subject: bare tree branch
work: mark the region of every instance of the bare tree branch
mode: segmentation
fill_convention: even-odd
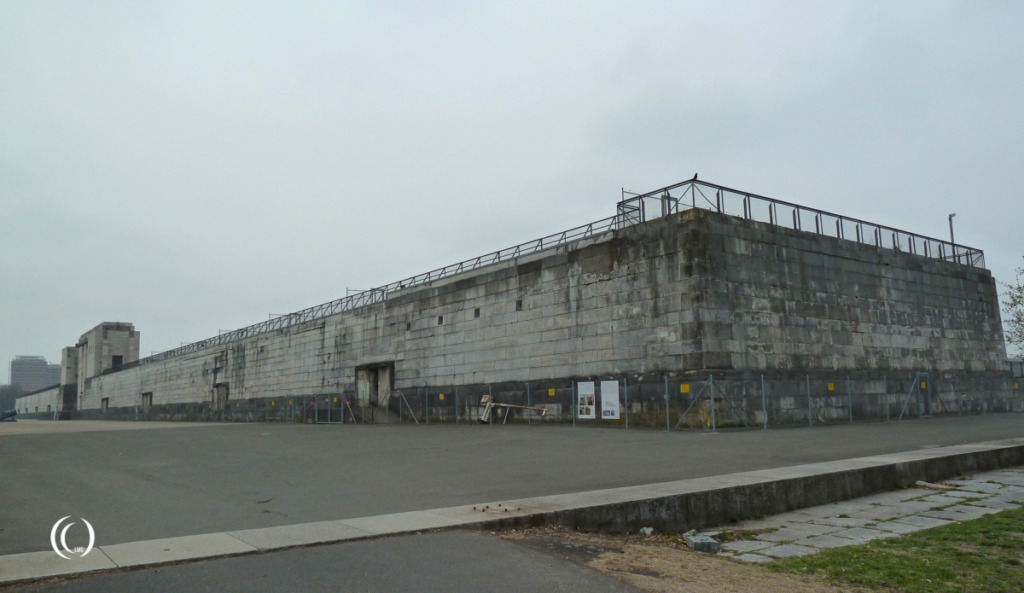
[[[1003,310],[1006,315],[1003,321],[1006,343],[1020,347],[1024,347],[1024,267],[1016,269],[1016,281],[1012,284],[1000,282],[1007,290],[1004,296],[1004,306]]]

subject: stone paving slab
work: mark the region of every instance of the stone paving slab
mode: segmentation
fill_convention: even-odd
[[[761,551],[761,554],[775,558],[783,558],[801,556],[817,553],[819,549],[807,546],[792,544],[786,544],[768,548]]]
[[[948,496],[962,499],[977,498],[984,493],[980,491],[960,491],[954,490],[952,491],[947,491],[945,494]]]
[[[916,488],[904,489],[881,493],[856,499],[855,503],[875,504],[873,503],[888,504],[897,503],[935,493],[931,490]]]
[[[781,528],[777,530],[759,535],[758,539],[775,542],[789,542],[818,535],[822,535],[836,531],[838,528],[832,526],[822,525],[817,525],[809,523],[802,523]]]
[[[822,535],[794,541],[794,544],[816,548],[822,550],[831,548],[847,546],[853,543],[849,538],[841,537],[837,535]]]
[[[850,517],[863,520],[870,522],[876,522],[889,520],[903,516],[908,513],[896,507],[876,507],[871,509],[863,511],[859,511],[850,513]]]
[[[872,495],[853,500],[814,507],[753,521],[742,522],[733,527],[733,531],[755,531],[765,529],[770,531],[753,534],[749,540],[731,541],[723,545],[723,554],[745,562],[764,562],[772,559],[811,554],[818,551],[894,537],[955,522],[971,520],[1004,510],[1019,508],[1024,497],[1024,489],[1011,483],[1024,479],[1024,467],[1011,470],[1000,470],[962,479],[942,482],[954,488],[937,490],[933,485]]]
[[[889,532],[863,527],[865,528],[852,528],[836,532],[835,535],[841,537],[851,540],[855,543],[863,543],[877,539],[881,539],[895,536],[896,534]]]
[[[1001,492],[985,500],[993,500],[1018,504],[1024,504],[1024,492]]]
[[[963,498],[956,497],[945,494],[936,494],[934,495],[926,496],[919,499],[922,502],[930,503],[933,507],[940,506],[944,506],[961,503]]]
[[[943,483],[954,485],[961,490],[977,492],[996,492],[1004,487],[1002,484],[987,480],[948,480]]]
[[[1006,510],[1018,508],[1021,504],[1017,503],[1012,503],[999,500],[989,499],[976,501],[971,503],[972,505],[990,508],[1000,510]]]
[[[928,517],[921,515],[911,515],[891,521],[914,526],[924,529],[941,526],[953,522],[951,520]]]
[[[860,519],[849,517],[843,517],[827,516],[825,517],[812,518],[811,521],[815,524],[829,525],[838,528],[845,528],[863,526],[870,521],[864,519]]]
[[[904,515],[914,512],[922,512],[930,510],[936,507],[937,505],[919,500],[908,500],[897,504],[897,506],[905,511]]]
[[[988,514],[999,511],[995,509],[980,507],[970,507],[959,505],[958,506],[934,511],[925,511],[922,516],[953,521],[962,521],[976,519]]]
[[[917,526],[899,522],[897,521],[887,521],[874,524],[873,529],[884,531],[900,535],[911,533],[925,529],[925,527]]]
[[[735,559],[746,562],[753,563],[762,563],[769,562],[773,560],[773,558],[769,556],[754,554],[743,554],[734,556]]]
[[[721,545],[722,549],[728,552],[748,552],[763,549],[773,545],[773,543],[759,540],[743,540],[739,541],[726,542]]]

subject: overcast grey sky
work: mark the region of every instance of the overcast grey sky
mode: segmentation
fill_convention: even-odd
[[[948,236],[947,214],[955,211],[957,241],[985,250],[989,269],[1006,281],[1022,263],[1021,156],[1024,152],[1024,3],[971,1],[747,2],[182,2],[3,0],[0,5],[0,383],[8,382],[8,361],[17,354],[43,355],[58,363],[60,350],[101,321],[131,321],[142,333],[143,356],[346,295],[346,288],[368,288],[613,214],[620,188],[648,191],[699,174],[701,179],[942,238]]]

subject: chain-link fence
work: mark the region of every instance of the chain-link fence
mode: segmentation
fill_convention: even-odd
[[[226,421],[337,424],[365,424],[552,423],[601,426],[651,427],[669,430],[736,428],[766,428],[770,426],[833,424],[875,420],[894,420],[1000,412],[1024,412],[1024,379],[1003,375],[967,375],[902,372],[898,374],[804,374],[769,375],[725,373],[666,374],[659,377],[605,376],[561,380],[396,389],[378,405],[358,401],[354,394],[344,390],[322,393],[228,401],[221,409],[209,402],[158,405],[76,412],[80,417],[137,420]]]
[[[665,376],[660,380],[630,381],[629,377],[606,376],[569,381],[531,382],[445,387],[423,387],[394,391],[388,403],[388,420],[423,424],[468,422],[503,423],[559,422],[586,425],[609,425],[659,427],[668,429],[742,427],[832,424],[871,420],[901,420],[934,416],[1024,411],[1024,396],[1017,381],[1009,377],[957,376],[934,377],[931,373],[917,373],[894,376],[794,376],[786,378],[755,376],[719,379],[709,373],[702,379]]]

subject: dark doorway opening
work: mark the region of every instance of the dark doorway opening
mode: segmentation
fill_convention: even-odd
[[[212,403],[215,410],[222,410],[227,407],[229,396],[229,384],[225,382],[226,383],[218,383],[214,384],[213,399]]]
[[[387,362],[356,368],[356,398],[358,405],[364,407],[368,406],[372,407],[387,406],[394,384],[394,362]]]

